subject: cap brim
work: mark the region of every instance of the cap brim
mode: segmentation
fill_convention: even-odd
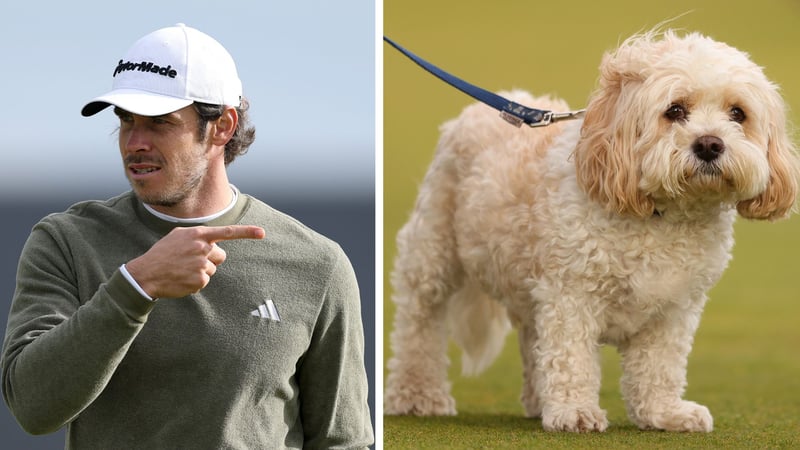
[[[81,114],[86,117],[91,116],[101,111],[109,106],[114,105],[131,113],[146,116],[158,116],[167,114],[183,108],[194,103],[192,100],[161,95],[138,90],[124,89],[117,89],[99,97],[93,99],[82,108]]]

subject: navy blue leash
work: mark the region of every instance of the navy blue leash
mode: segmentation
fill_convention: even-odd
[[[424,69],[435,76],[468,95],[500,111],[502,118],[513,125],[520,127],[523,123],[532,127],[545,126],[560,120],[567,120],[582,117],[585,110],[574,111],[565,113],[554,113],[550,111],[531,108],[512,101],[467,82],[442,70],[412,53],[391,40],[384,35],[385,41]]]

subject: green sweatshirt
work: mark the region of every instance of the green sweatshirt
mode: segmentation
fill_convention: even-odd
[[[218,242],[228,256],[203,291],[183,298],[148,301],[120,274],[119,266],[142,254],[177,225],[154,217],[130,192],[104,202],[92,201],[76,204],[66,212],[48,216],[35,226],[23,249],[2,353],[3,397],[23,428],[33,434],[50,433],[67,424],[67,448],[91,449],[364,448],[373,442],[367,399],[367,382],[363,358],[364,341],[358,288],[351,265],[340,247],[293,219],[242,193],[232,211],[203,225],[257,224],[266,230],[266,239]]]

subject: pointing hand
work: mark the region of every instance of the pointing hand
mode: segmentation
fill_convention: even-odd
[[[125,268],[147,294],[154,298],[177,298],[198,292],[208,284],[215,273],[218,265],[225,261],[226,253],[215,244],[221,241],[239,239],[263,239],[266,233],[261,227],[244,225],[232,225],[217,227],[179,227],[174,229],[151,247],[147,252],[127,263]]]

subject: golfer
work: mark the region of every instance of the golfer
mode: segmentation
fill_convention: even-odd
[[[108,108],[119,118],[119,146],[124,169],[133,190],[106,201],[87,201],[42,219],[32,230],[20,257],[16,286],[2,351],[2,390],[5,401],[22,427],[32,434],[50,433],[67,426],[67,448],[126,449],[189,448],[193,449],[362,448],[373,443],[363,356],[364,340],[357,283],[350,262],[338,245],[236,188],[228,180],[226,167],[254,141],[254,129],[247,121],[247,105],[232,57],[217,41],[195,29],[180,24],[145,35],[121,59],[108,62],[114,90],[85,104],[81,114],[88,117]]]

